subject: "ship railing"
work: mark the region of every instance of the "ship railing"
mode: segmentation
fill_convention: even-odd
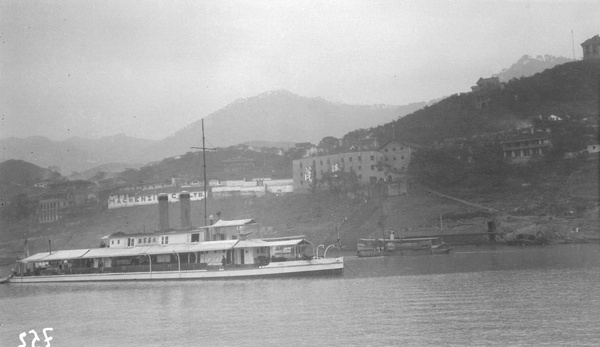
[[[22,275],[27,276],[33,276],[42,275],[46,276],[51,275],[75,275],[101,273],[118,273],[141,272],[150,272],[150,265],[117,265],[119,266],[92,268],[77,268],[75,267],[67,269],[48,269],[31,272],[27,272]],[[207,270],[209,267],[207,263],[189,263],[175,264],[177,263],[159,264],[152,264],[152,271],[182,271]]]

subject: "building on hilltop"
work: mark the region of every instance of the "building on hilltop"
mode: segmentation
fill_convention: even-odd
[[[582,43],[581,44],[583,51],[583,58],[584,60],[589,59],[600,59],[600,35],[596,35],[591,38],[587,40]]]
[[[43,181],[36,182],[34,185],[34,187],[39,188],[48,188],[52,183],[53,185],[53,181],[49,180],[41,180]]]
[[[504,159],[510,164],[521,164],[529,162],[532,158],[544,156],[552,146],[549,133],[542,131],[535,131],[532,127],[530,129],[509,139],[501,141]]]
[[[481,92],[491,90],[499,89],[503,88],[503,83],[500,82],[499,77],[495,76],[494,77],[486,78],[481,78],[476,82],[476,86],[472,86],[471,88],[473,92]]]
[[[369,137],[361,140],[359,142],[358,150],[360,151],[377,150],[380,148],[379,143],[377,139]]]

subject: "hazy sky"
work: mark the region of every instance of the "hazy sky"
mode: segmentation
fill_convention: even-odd
[[[507,68],[525,54],[573,57],[572,29],[577,59],[582,56],[580,43],[600,32],[600,4],[596,1],[398,1],[301,1],[191,1],[110,0],[76,1],[2,0],[0,6],[0,138],[40,135],[56,140],[77,136],[93,138],[121,133],[142,138],[160,139],[240,98],[251,97],[266,91],[282,89],[307,97],[319,96],[331,101],[355,104],[406,104],[468,91],[477,80]]]

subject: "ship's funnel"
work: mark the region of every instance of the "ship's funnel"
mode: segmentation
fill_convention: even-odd
[[[159,230],[161,231],[165,231],[169,229],[169,218],[168,195],[164,193],[162,193],[158,195],[159,212]]]
[[[190,193],[185,191],[182,191],[179,196],[181,205],[181,228],[190,228],[191,226],[191,222],[190,218],[191,214],[190,197]]]

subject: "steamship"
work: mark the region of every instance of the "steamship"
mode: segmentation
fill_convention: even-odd
[[[158,195],[159,217],[159,230],[153,233],[133,234],[116,233],[102,237],[99,248],[63,250],[38,253],[20,260],[9,282],[20,283],[166,280],[218,279],[314,275],[342,275],[344,265],[342,257],[331,258],[319,257],[317,248],[302,236],[275,238],[249,238],[251,234],[259,229],[259,225],[253,219],[233,220],[220,220],[205,227],[192,227],[190,221],[190,194],[183,191],[180,195],[181,209],[181,229],[169,228],[168,196],[164,194]]]

